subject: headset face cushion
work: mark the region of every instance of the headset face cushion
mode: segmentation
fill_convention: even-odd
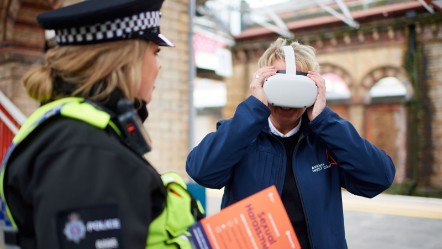
[[[317,89],[316,85],[313,80],[303,75],[299,75],[283,74],[278,73],[266,79],[263,88],[266,94],[268,101],[270,105],[293,108],[305,108],[309,107],[313,105],[316,99],[317,95]]]

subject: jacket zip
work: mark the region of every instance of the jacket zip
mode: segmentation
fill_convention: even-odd
[[[294,162],[296,158],[296,154],[301,142],[304,138],[304,136],[301,132],[298,142],[295,147],[293,154],[292,164],[294,177],[295,181],[300,197],[301,205],[303,210],[306,223],[306,225],[308,233],[308,237],[310,244],[311,249],[314,249],[314,245],[312,240],[311,237],[311,231],[309,225],[307,214],[305,210],[303,197],[302,196],[302,192],[298,183],[297,175],[295,173],[295,168],[296,164],[294,164]]]
[[[279,165],[280,165],[277,177],[277,182],[279,186],[281,181],[282,183],[281,194],[282,196],[282,190],[284,182],[284,180],[281,180],[282,171],[283,165],[283,157],[285,154],[285,148],[281,141],[280,141],[271,134],[268,134],[270,138],[274,140],[280,145],[282,149],[280,155]]]

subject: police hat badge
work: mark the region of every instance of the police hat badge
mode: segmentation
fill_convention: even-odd
[[[160,33],[160,19],[161,15],[160,10],[164,0],[88,0],[82,2],[57,9],[40,14],[37,18],[40,25],[45,29],[50,30],[54,30],[56,35],[56,42],[60,45],[77,45],[90,44],[121,40],[134,39],[139,39],[150,40],[161,46],[173,46],[175,45]]]
[[[277,73],[269,77],[265,80],[263,88],[265,92],[270,105],[294,108],[305,108],[313,105],[317,96],[317,88],[315,82],[303,73],[296,72],[295,56],[293,48],[290,46],[283,46],[286,68],[286,73]]]

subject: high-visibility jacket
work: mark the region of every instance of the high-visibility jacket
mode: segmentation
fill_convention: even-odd
[[[146,242],[146,248],[191,248],[190,234],[187,230],[196,220],[202,217],[204,211],[199,203],[187,190],[185,183],[177,173],[170,172],[162,175],[162,180],[167,192],[165,207],[161,213],[150,223],[148,238]],[[34,112],[23,125],[14,138],[12,143],[8,151],[3,160],[0,178],[0,192],[5,210],[4,216],[4,223],[6,231],[17,231],[18,236],[21,236],[12,214],[8,207],[5,196],[5,173],[8,166],[8,160],[13,153],[15,148],[43,123],[52,118],[58,116],[66,117],[81,121],[103,130],[110,126],[119,136],[124,136],[124,132],[122,132],[119,125],[113,121],[111,114],[102,110],[96,105],[81,98],[71,97],[58,100],[47,104],[41,107]],[[182,211],[187,209],[187,213]]]
[[[161,175],[163,182],[167,189],[167,202],[165,210],[151,223],[149,230],[147,248],[169,249],[176,248],[176,244],[182,249],[192,249],[191,242],[189,239],[191,235],[187,230],[194,222],[202,217],[204,211],[200,203],[189,194],[185,183],[179,175],[173,172],[169,172]]]

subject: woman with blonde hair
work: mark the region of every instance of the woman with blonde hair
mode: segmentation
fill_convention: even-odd
[[[150,102],[156,78],[161,67],[158,58],[159,46],[174,46],[159,30],[160,12],[163,0],[90,0],[41,14],[37,18],[42,28],[55,30],[57,46],[47,51],[44,64],[29,71],[24,77],[24,84],[30,96],[43,104],[27,121],[15,138],[9,151],[3,162],[1,182],[1,194],[7,208],[7,224],[11,227],[6,234],[6,242],[24,248],[147,248],[178,248],[176,243],[164,243],[165,225],[161,219],[154,227],[150,226],[163,212],[166,207],[166,189],[159,174],[143,156],[151,149],[142,123],[147,117],[146,104]]]
[[[198,183],[209,188],[225,188],[221,206],[224,208],[240,200],[272,185],[276,185],[302,249],[342,249],[347,248],[345,237],[341,188],[346,188],[349,192],[366,197],[373,197],[388,188],[394,179],[395,169],[391,159],[386,153],[360,136],[351,123],[338,116],[333,110],[326,106],[325,81],[318,71],[319,65],[313,47],[281,38],[277,38],[263,54],[258,62],[259,68],[254,74],[250,84],[251,96],[239,104],[233,117],[219,122],[216,131],[207,135],[188,155],[186,168],[189,175]],[[304,108],[294,108],[269,104],[263,87],[268,77],[286,71],[289,67],[311,79],[317,87],[316,99],[311,107]],[[296,56],[296,64],[285,65],[284,46],[291,46]]]

